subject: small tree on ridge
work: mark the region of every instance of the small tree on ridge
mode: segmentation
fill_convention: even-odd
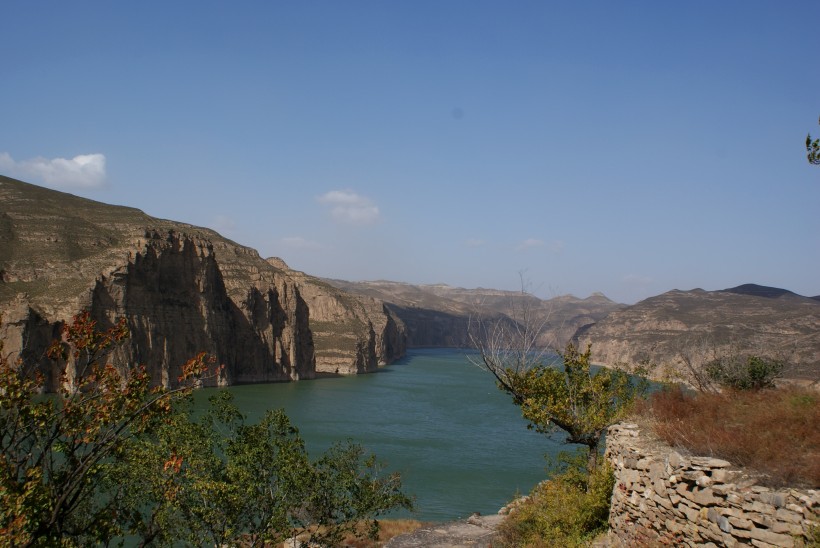
[[[590,345],[582,353],[572,344],[567,344],[563,351],[543,347],[539,343],[546,322],[535,320],[536,315],[524,305],[518,311],[512,322],[473,323],[471,333],[473,343],[479,351],[479,357],[474,363],[494,375],[498,387],[512,396],[513,402],[521,408],[523,418],[529,421],[528,427],[547,434],[560,430],[567,434],[566,443],[579,444],[588,448],[587,467],[591,472],[597,465],[601,439],[607,427],[619,421],[626,413],[630,405],[646,388],[645,382],[633,382],[628,373],[620,368],[601,368],[596,373],[592,371]],[[558,366],[556,355],[563,364]]]

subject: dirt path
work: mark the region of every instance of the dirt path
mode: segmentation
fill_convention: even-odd
[[[428,547],[449,548],[489,548],[495,536],[498,524],[503,520],[504,516],[498,515],[482,516],[475,514],[466,520],[433,525],[419,529],[413,532],[395,537],[386,544],[384,548],[424,548]]]

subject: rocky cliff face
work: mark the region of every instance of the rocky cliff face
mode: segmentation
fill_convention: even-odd
[[[480,288],[472,289],[457,288],[446,285],[415,285],[388,281],[354,282],[326,280],[331,284],[348,292],[381,300],[405,324],[408,347],[470,347],[474,345],[473,337],[480,337],[481,330],[477,329],[476,320],[491,325],[496,322],[513,323],[529,316],[535,325],[543,327],[541,344],[547,347],[563,347],[579,327],[590,324],[623,307],[598,293],[583,300],[569,295],[545,300],[521,292],[496,290]]]
[[[660,366],[658,376],[685,376],[684,359],[702,364],[716,355],[727,354],[753,354],[783,359],[791,365],[786,373],[791,378],[820,379],[820,302],[783,290],[747,285],[723,291],[706,291],[699,289],[688,291],[675,290],[647,299],[627,308],[612,313],[604,319],[577,332],[574,340],[581,345],[592,343],[594,361],[605,364],[651,362]]]
[[[310,325],[314,340],[317,372],[331,374],[352,374],[370,372],[403,356],[406,350],[406,337],[404,325],[383,302],[377,299],[345,292],[319,279],[291,269],[279,258],[269,258],[268,262],[286,271],[296,283],[310,310]]]
[[[263,260],[255,250],[237,244],[207,229],[153,218],[138,210],[102,204],[0,176],[0,336],[5,342],[5,351],[22,358],[25,367],[42,369],[52,390],[59,384],[60,369],[44,358],[45,347],[60,334],[63,323],[82,310],[89,310],[102,329],[125,316],[132,336],[119,353],[131,363],[146,364],[156,384],[174,385],[182,363],[204,350],[225,366],[224,377],[213,381],[225,384],[305,379],[327,370],[351,373],[368,371],[403,354],[401,328],[377,302],[364,303],[337,290],[326,291],[311,279]],[[327,339],[344,340],[331,351]],[[318,366],[313,327],[320,342]],[[336,319],[343,328],[334,328]]]

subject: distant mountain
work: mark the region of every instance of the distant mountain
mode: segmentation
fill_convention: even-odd
[[[792,364],[787,373],[792,377],[820,379],[820,301],[800,296],[790,291],[746,283],[738,287],[717,291],[705,291],[701,289],[686,291],[673,290],[612,313],[604,319],[577,332],[573,340],[582,345],[593,344],[593,360],[610,365],[618,362],[635,363],[648,360],[666,367],[671,371],[680,371],[684,358],[704,360],[718,352],[750,353],[784,358]]]
[[[751,284],[744,284],[733,288],[722,290],[723,292],[770,298],[777,298],[785,296],[795,296],[800,297],[796,293],[783,289],[758,285],[749,283]]]
[[[527,310],[544,329],[541,342],[545,345],[563,347],[580,326],[591,324],[626,306],[616,303],[599,293],[583,299],[568,295],[545,300],[520,291],[507,291],[481,288],[471,289],[458,288],[443,284],[431,285],[415,285],[389,281],[355,282],[328,279],[327,282],[350,293],[376,298],[386,303],[388,307],[405,324],[408,347],[436,346],[467,347],[472,345],[470,327],[470,321],[481,317],[497,321],[519,321],[523,310]]]

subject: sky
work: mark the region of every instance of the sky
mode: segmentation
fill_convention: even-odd
[[[820,168],[805,161],[805,134],[820,136],[820,1],[486,1],[480,0],[143,2],[10,0],[0,4],[0,174],[112,204],[134,206],[151,215],[207,227],[310,274],[323,277],[507,289],[526,287],[542,298],[568,294],[584,298],[597,291],[628,305],[672,289],[723,289],[749,282],[779,287],[805,295],[820,295]]]

